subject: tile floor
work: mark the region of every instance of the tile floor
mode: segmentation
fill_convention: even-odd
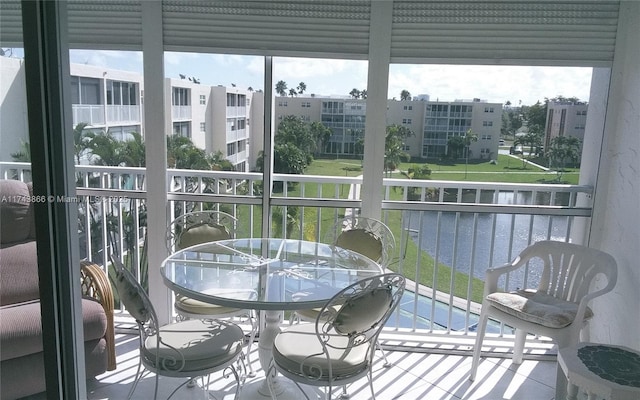
[[[476,381],[471,383],[467,377],[471,362],[470,356],[394,351],[390,351],[386,353],[393,365],[388,368],[383,367],[382,358],[377,358],[374,367],[374,385],[377,400],[396,399],[406,400],[427,399],[492,399],[553,400],[555,392],[556,361],[537,361],[525,360],[520,366],[512,365],[509,358],[486,358],[481,362]],[[137,367],[137,337],[133,335],[117,334],[117,370],[107,372],[88,382],[88,397],[93,400],[126,398]],[[232,399],[236,382],[231,378],[225,379],[218,373],[211,376],[211,394],[217,399]],[[349,386],[349,392],[352,400],[369,400],[371,396],[366,378]],[[154,380],[153,375],[148,375],[138,386],[134,395],[134,399],[151,399],[153,395]],[[184,380],[160,377],[159,398],[166,398],[172,390]],[[178,399],[203,399],[203,392],[197,387],[192,388],[182,387],[173,398]],[[262,376],[256,345],[250,357],[257,374],[256,378],[248,378],[244,385],[250,385]],[[293,398],[304,398],[301,394],[295,393]],[[256,397],[265,399],[269,397]]]

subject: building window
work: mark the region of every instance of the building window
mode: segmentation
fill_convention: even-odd
[[[311,103],[309,102],[302,102],[301,105],[302,108],[309,108],[311,107]]]
[[[244,140],[242,140],[237,142],[237,149],[238,153],[242,152],[246,150],[246,141]]]
[[[174,122],[173,125],[173,131],[174,135],[182,136],[184,137],[191,138],[190,122],[184,121],[182,122]]]
[[[108,80],[106,84],[107,102],[108,105],[138,105],[137,96],[137,91],[136,84],[132,82],[124,82]]]
[[[237,95],[232,93],[227,93],[227,106],[232,107],[238,106],[237,105]]]
[[[191,104],[189,100],[190,96],[189,89],[185,88],[174,87],[172,93],[172,105],[177,106],[187,106]]]
[[[281,107],[286,107],[288,106],[288,102],[287,101],[283,101],[281,100],[278,102],[278,106]]]
[[[492,127],[493,125],[493,121],[483,121],[483,126],[488,127]]]
[[[492,139],[492,135],[482,135],[481,138],[481,140],[490,140]]]
[[[232,143],[228,143],[227,146],[227,156],[230,156],[236,154],[236,143],[234,142]]]
[[[201,132],[205,132],[206,129],[204,128],[206,127],[205,122],[201,122],[200,125],[200,130]]]
[[[494,107],[485,107],[484,112],[487,113],[493,113],[494,111]]]
[[[581,116],[585,116],[587,115],[587,111],[585,110],[581,110],[583,111],[578,111],[577,110],[576,115]]]
[[[403,108],[405,110],[412,110],[412,105],[404,105]]]
[[[246,172],[246,161],[242,161],[242,162],[235,165],[234,167],[235,171],[242,172]]]
[[[71,76],[72,96],[72,104],[83,104],[94,105],[101,104],[100,100],[101,96],[100,84],[99,79],[74,76]]]
[[[204,95],[200,95],[199,97],[200,105],[205,105],[206,103],[206,96]]]
[[[412,119],[410,118],[403,118],[402,123],[405,124],[412,124]]]

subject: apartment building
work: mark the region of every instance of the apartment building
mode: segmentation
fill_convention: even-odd
[[[220,150],[238,171],[247,171],[255,162],[257,154],[250,151],[250,115],[253,109],[259,110],[254,119],[257,123],[256,143],[262,143],[262,99],[257,102],[258,107],[251,108],[252,98],[262,98],[262,93],[251,92],[231,87],[201,85],[185,77],[184,79],[165,78],[164,83],[167,108],[165,112],[165,131],[191,138],[195,145],[209,153]],[[73,126],[84,122],[89,130],[108,133],[120,140],[128,140],[132,131],[146,135],[143,115],[144,83],[142,74],[82,64],[70,64],[71,97]],[[24,60],[19,58],[0,57],[0,97],[1,101],[0,136],[0,161],[12,161],[11,154],[20,150],[23,142],[29,142],[26,109],[26,93]]]
[[[569,136],[578,138],[582,144],[584,139],[587,116],[588,104],[581,102],[549,102],[547,105],[547,116],[545,126],[545,133],[544,144],[547,149],[550,142],[554,137],[563,136]]]
[[[415,134],[404,142],[404,150],[413,157],[423,158],[442,157],[449,154],[447,143],[452,136],[465,136],[469,129],[478,136],[478,141],[471,144],[469,156],[476,159],[491,159],[497,157],[501,123],[502,105],[498,103],[491,103],[478,99],[449,102],[428,102],[428,96],[424,95],[412,100],[387,100],[387,125],[400,125],[409,128]],[[300,117],[307,122],[320,121],[326,126],[332,129],[332,135],[321,151],[326,154],[345,155],[361,154],[362,150],[358,148],[365,131],[366,100],[347,98],[314,96],[310,97],[277,97],[275,103],[276,124],[285,116],[292,115]]]

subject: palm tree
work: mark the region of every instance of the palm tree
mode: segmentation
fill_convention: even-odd
[[[84,122],[80,122],[75,126],[73,130],[74,150],[74,154],[76,165],[80,165],[80,160],[83,153],[87,151],[89,143],[95,135],[95,133],[85,129],[90,124]]]
[[[385,172],[389,173],[397,168],[397,167],[403,160],[406,161],[410,160],[410,155],[403,150],[404,142],[407,137],[415,135],[412,131],[406,127],[397,124],[388,126],[387,125],[385,141],[385,167],[384,165]]]
[[[465,146],[464,138],[461,136],[453,136],[448,139],[447,143],[448,153],[450,157],[454,159],[456,158],[460,158],[462,152]]]
[[[363,99],[367,99],[367,91],[368,90],[364,89],[360,91],[360,97]]]
[[[175,134],[167,137],[167,159],[168,167],[179,169],[189,169],[208,170],[209,167],[204,150],[197,148],[189,138]]]
[[[547,152],[547,156],[549,159],[549,166],[551,167],[555,166],[557,173],[557,180],[560,181],[567,159],[574,163],[578,162],[580,155],[580,141],[578,138],[571,136],[558,136],[550,139],[550,146]]]
[[[91,153],[95,158],[92,163],[95,165],[118,166],[123,163],[122,152],[123,143],[114,138],[111,134],[102,132],[96,135],[86,144]]]
[[[409,91],[407,90],[402,90],[400,94],[400,100],[411,100],[411,95]]]
[[[300,82],[298,86],[297,85],[298,94],[302,95],[306,90],[307,88],[306,84],[304,82]]]
[[[145,146],[144,142],[140,133],[136,132],[131,132],[132,139],[127,140],[122,144],[121,153],[121,160],[124,164],[128,166],[139,167],[143,167],[146,165],[145,150]]]
[[[473,133],[471,129],[469,129],[465,135],[463,139],[464,139],[464,144],[466,149],[465,166],[465,180],[467,176],[467,171],[469,155],[470,151],[469,148],[471,144],[471,143],[476,142],[478,141],[478,137],[477,135]]]
[[[360,90],[353,88],[349,93],[349,94],[352,98],[356,99],[360,98],[361,94]]]
[[[281,96],[286,96],[287,84],[282,80],[281,80],[277,82],[275,88],[276,93],[280,95]]]
[[[324,144],[331,138],[332,130],[320,122],[319,121],[315,121],[310,124],[310,130],[312,134],[316,141],[316,153],[318,153],[320,149],[324,149]]]
[[[297,94],[298,94],[294,88],[290,88],[292,89],[289,89],[289,95],[292,97],[297,96]]]

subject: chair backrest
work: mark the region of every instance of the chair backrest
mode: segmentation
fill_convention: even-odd
[[[167,245],[169,252],[174,252],[195,245],[208,242],[233,238],[236,236],[237,224],[237,219],[230,214],[220,211],[200,211],[181,215],[170,223],[167,230]]]
[[[136,321],[140,325],[146,327],[148,335],[156,332],[158,328],[158,319],[152,304],[145,290],[138,282],[131,272],[125,268],[120,259],[111,254],[110,258],[115,270],[115,276],[114,283],[121,301],[129,313]]]
[[[357,216],[350,216],[340,221],[334,226],[325,239],[328,242],[340,247],[351,250],[366,256],[379,263],[384,267],[389,266],[395,247],[395,239],[390,229],[382,222],[376,219]]]
[[[613,289],[617,280],[617,264],[613,257],[607,253],[599,250],[576,244],[557,241],[540,241],[528,247],[522,251],[513,264],[521,265],[535,258],[541,259],[543,263],[543,271],[538,289],[558,298],[569,301],[578,302],[589,292],[591,284],[597,275],[602,274],[607,278],[607,284],[598,294],[603,294]]]
[[[368,357],[372,357],[375,350],[375,343],[379,334],[387,320],[398,305],[405,288],[405,279],[403,275],[396,273],[389,273],[369,277],[361,280],[340,291],[325,304],[316,318],[316,333],[319,340],[327,347],[349,351],[357,346],[371,346]],[[337,337],[348,338],[348,340],[333,340]]]

